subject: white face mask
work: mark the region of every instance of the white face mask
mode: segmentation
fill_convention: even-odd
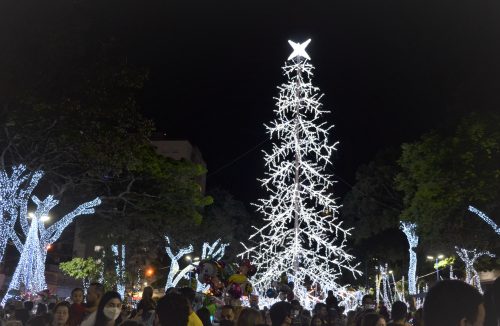
[[[111,320],[115,320],[120,316],[121,310],[119,307],[104,307],[103,312],[103,313],[107,318]]]

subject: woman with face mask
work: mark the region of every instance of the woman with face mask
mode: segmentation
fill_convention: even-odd
[[[121,295],[114,291],[110,291],[105,293],[101,299],[97,309],[95,326],[113,326],[121,324],[120,316],[122,308],[122,302]]]

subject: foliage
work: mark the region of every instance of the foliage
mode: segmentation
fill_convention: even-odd
[[[76,257],[67,262],[63,262],[59,264],[60,270],[65,274],[75,279],[84,281],[95,282],[99,281],[103,267],[101,262],[94,259],[90,257],[85,259]]]
[[[500,132],[498,128],[500,124],[500,117],[496,114],[482,116],[472,115],[462,120],[450,134],[431,132],[424,135],[419,141],[402,145],[403,152],[399,162],[402,170],[396,177],[396,188],[404,193],[404,208],[401,215],[403,219],[417,222],[419,227],[418,232],[425,240],[421,242],[427,249],[451,251],[454,245],[470,248],[482,248],[491,249],[492,244],[499,243],[494,232],[467,210],[468,204],[483,208],[493,216],[500,216],[499,200],[500,196]]]

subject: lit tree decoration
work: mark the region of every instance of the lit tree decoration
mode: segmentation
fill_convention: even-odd
[[[488,251],[478,251],[477,249],[469,250],[463,248],[455,247],[456,252],[465,265],[466,277],[465,281],[470,284],[474,286],[478,289],[480,293],[483,293],[478,272],[474,267],[474,265],[478,258],[484,256],[488,256],[493,258],[496,256]]]
[[[167,290],[172,287],[176,287],[179,281],[183,278],[188,278],[188,275],[199,265],[199,261],[189,264],[180,271],[179,262],[185,255],[191,254],[194,250],[192,245],[181,249],[177,254],[172,253],[169,237],[165,235],[165,239],[167,243],[166,252],[170,259],[171,263],[168,276],[167,277],[167,282],[165,288]],[[219,260],[225,255],[225,248],[230,244],[222,243],[220,238],[212,244],[205,242],[202,246],[202,250],[201,261],[208,259]],[[201,283],[197,281],[197,292],[203,292],[207,290],[209,286]]]
[[[2,261],[8,239],[11,238],[19,250],[20,241],[14,229],[15,224],[20,214],[26,217],[27,211],[27,205],[30,195],[44,173],[37,171],[32,173],[28,172],[24,164],[13,167],[10,177],[5,170],[0,170],[0,262]],[[26,222],[21,224],[24,234],[28,234],[28,226]]]
[[[385,266],[381,266],[379,267],[380,275],[380,279],[382,290],[382,302],[383,300],[385,306],[388,307],[392,306],[393,298],[392,291],[390,285],[390,280],[389,275],[388,266],[386,263]]]
[[[408,291],[411,296],[417,294],[416,283],[416,270],[417,260],[416,249],[418,245],[419,239],[420,238],[416,235],[416,231],[417,225],[414,223],[400,221],[400,228],[406,236],[409,244],[409,258],[408,281]]]
[[[112,245],[111,248],[115,257],[115,269],[118,281],[116,285],[117,287],[117,291],[123,298],[125,295],[125,289],[126,291],[125,282],[125,245]]]
[[[16,240],[14,242],[21,255],[20,259],[8,288],[6,296],[2,300],[1,305],[4,305],[6,301],[10,298],[9,292],[14,289],[19,290],[23,284],[26,291],[34,293],[39,292],[46,289],[45,274],[45,263],[48,248],[57,240],[65,228],[79,215],[92,214],[95,212],[94,207],[98,206],[101,202],[98,197],[92,201],[82,204],[59,220],[47,228],[45,228],[44,222],[48,221],[49,211],[60,202],[54,199],[51,195],[42,201],[35,196],[32,197],[32,201],[37,205],[36,212],[25,215],[18,215],[22,225],[24,223],[30,226],[25,234],[26,238],[24,245],[20,242],[16,234]],[[27,219],[31,219],[31,223],[28,223]],[[23,218],[26,221],[22,222]]]
[[[485,214],[481,211],[477,209],[472,206],[469,206],[468,210],[477,215],[493,228],[494,231],[499,235],[500,235],[500,227],[492,220]]]
[[[329,289],[339,293],[344,287],[335,282],[345,268],[354,275],[361,274],[353,263],[354,257],[345,251],[346,238],[350,233],[350,229],[344,228],[336,216],[338,207],[332,193],[333,180],[331,175],[326,174],[326,169],[331,166],[331,157],[335,149],[336,143],[331,145],[328,140],[328,132],[332,127],[321,121],[326,111],[321,109],[319,89],[310,84],[314,69],[305,50],[310,40],[301,44],[288,41],[294,50],[283,67],[284,75],[288,76],[289,82],[279,87],[280,93],[277,99],[276,119],[266,126],[271,138],[277,138],[270,153],[265,153],[265,165],[268,170],[264,179],[260,180],[263,186],[269,192],[269,197],[258,202],[257,210],[264,215],[265,225],[249,237],[257,245],[246,248],[239,256],[251,258],[258,270],[252,282],[259,292],[264,293],[282,273],[286,273],[294,284],[294,293],[304,306],[309,307]],[[311,289],[319,289],[321,293],[311,292]]]

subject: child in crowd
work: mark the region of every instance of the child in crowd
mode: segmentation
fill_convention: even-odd
[[[80,288],[76,288],[72,290],[71,295],[71,299],[73,303],[70,308],[70,316],[69,325],[72,326],[76,326],[80,325],[84,317],[86,309],[85,310],[85,305],[83,303],[84,295],[84,291]]]

